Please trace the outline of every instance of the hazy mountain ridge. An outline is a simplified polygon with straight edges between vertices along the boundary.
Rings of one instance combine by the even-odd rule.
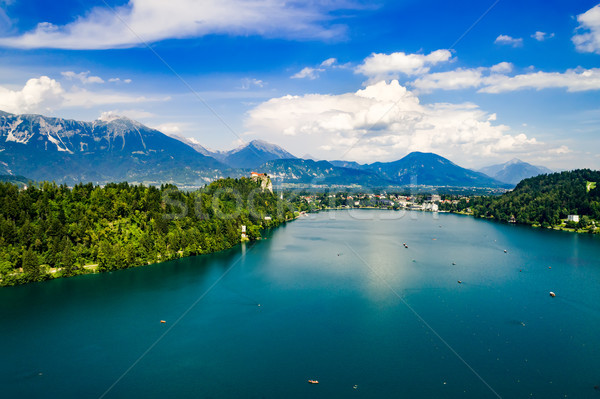
[[[488,166],[478,170],[481,172],[500,181],[512,184],[518,184],[521,180],[543,174],[554,173],[554,171],[543,166],[536,166],[520,160],[521,159],[514,158],[506,163]]]
[[[369,170],[376,171],[383,176],[399,185],[417,184],[439,186],[489,187],[504,187],[507,185],[481,173],[470,170],[459,166],[447,159],[432,153],[412,152],[403,158],[397,161],[385,163],[379,162],[367,165]]]
[[[471,187],[499,187],[508,188],[509,185],[478,172],[463,168],[445,158],[433,153],[413,152],[399,160],[391,162],[377,162],[370,164],[359,164],[355,162],[343,161],[332,161],[331,163],[336,166],[375,173],[392,184],[397,186],[410,185],[450,186]]]
[[[306,159],[280,159],[278,160],[273,160],[261,165],[260,171],[268,174],[273,179],[275,184],[280,184],[284,183],[291,184],[334,185],[388,186],[393,183],[392,182],[373,172],[335,166],[327,161],[317,161]]]

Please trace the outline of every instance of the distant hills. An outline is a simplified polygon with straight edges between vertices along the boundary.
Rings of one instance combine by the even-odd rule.
[[[349,174],[366,178],[373,182],[380,183],[370,185],[391,186],[422,185],[433,186],[482,187],[497,188],[509,188],[507,184],[494,179],[482,173],[463,168],[436,154],[419,152],[412,152],[403,158],[393,162],[377,162],[370,164],[359,164],[355,162],[343,161],[333,161],[329,163],[331,167],[343,169]]]
[[[0,111],[0,174],[26,176],[34,180],[52,180],[61,183],[125,181],[150,184],[172,183],[180,185],[203,185],[218,178],[227,176],[238,177],[247,175],[251,170],[267,173],[273,177],[276,184],[333,185],[372,187],[403,186],[407,185],[506,188],[510,185],[482,173],[463,168],[437,154],[414,152],[397,161],[367,164],[345,161],[318,161],[311,159],[299,159],[281,147],[257,139],[230,151],[215,151],[208,149],[193,139],[168,136],[159,131],[127,118],[121,117],[102,118],[92,122],[83,122],[39,115],[16,115]]]
[[[543,166],[535,166],[515,158],[505,163],[494,165],[480,169],[481,172],[499,181],[515,185],[525,178],[533,177],[542,174],[553,173],[553,171]]]
[[[377,173],[398,185],[420,184],[436,186],[488,187],[504,187],[506,185],[481,173],[460,167],[447,159],[432,153],[412,152],[403,158],[394,162],[384,163],[378,162],[368,165],[368,169]]]
[[[284,183],[288,184],[311,185],[343,185],[348,186],[353,185],[357,185],[369,187],[381,187],[393,185],[391,181],[373,171],[348,168],[338,167],[327,161],[316,161],[308,159],[280,159],[267,162],[261,166],[261,171],[265,172],[274,180],[275,184],[279,184]]]
[[[495,219],[500,221],[559,228],[568,227],[581,229],[596,233],[600,231],[600,184],[600,171],[593,171],[588,168],[557,173],[545,174],[525,179],[518,183],[514,190],[495,197],[479,197],[473,198],[468,203],[463,200],[452,203],[442,204],[440,209],[463,212],[469,210],[475,216]],[[565,223],[569,215],[577,215],[579,220]]]

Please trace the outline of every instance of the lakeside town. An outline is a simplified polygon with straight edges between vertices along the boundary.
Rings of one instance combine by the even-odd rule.
[[[339,192],[337,193],[324,193],[300,194],[296,199],[288,198],[297,208],[301,212],[313,212],[323,210],[360,208],[365,209],[406,210],[413,211],[438,212],[453,213],[497,220],[513,224],[519,223],[539,227],[572,232],[600,234],[600,222],[586,215],[572,214],[567,214],[552,223],[525,220],[512,213],[507,218],[497,213],[482,212],[482,204],[490,197],[478,196],[439,194],[427,194],[407,195],[395,193],[387,193]],[[283,192],[280,198],[284,198]]]

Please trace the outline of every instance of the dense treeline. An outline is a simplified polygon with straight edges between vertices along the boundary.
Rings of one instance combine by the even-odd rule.
[[[260,238],[260,229],[275,226],[294,216],[286,204],[269,191],[261,189],[260,181],[242,178],[219,180],[196,192],[184,192],[171,185],[164,185],[159,188],[124,183],[110,184],[103,187],[86,184],[78,184],[72,188],[52,183],[43,183],[22,189],[10,183],[0,183],[0,285],[10,285],[96,271],[107,271],[163,261],[185,256],[208,253],[226,249],[240,242],[242,225],[246,226],[249,240]]]
[[[474,216],[492,218],[503,221],[513,221],[519,223],[548,227],[565,225],[567,227],[585,229],[594,228],[594,221],[600,221],[600,171],[594,171],[586,169],[543,175],[523,180],[511,191],[499,196],[474,197],[468,200],[464,198],[454,204],[446,203],[440,205],[441,210],[457,211],[461,212],[470,209]],[[563,223],[568,215],[579,215],[581,220],[577,223],[573,222]]]

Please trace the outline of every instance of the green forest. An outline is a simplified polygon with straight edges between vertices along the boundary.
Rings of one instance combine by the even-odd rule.
[[[537,176],[523,180],[511,191],[499,196],[489,196],[462,198],[456,203],[446,203],[440,204],[440,210],[471,213],[477,217],[491,218],[502,221],[519,223],[544,227],[562,227],[575,230],[583,230],[591,232],[597,232],[600,225],[600,187],[595,183],[600,182],[600,171],[594,171],[587,169],[576,170]],[[568,215],[579,215],[579,222],[566,221]]]
[[[0,182],[0,285],[11,285],[94,272],[103,272],[160,262],[182,257],[220,251],[236,245],[242,238],[242,226],[246,226],[246,235],[249,240],[260,239],[262,229],[273,227],[295,216],[288,203],[277,198],[272,192],[262,189],[260,181],[246,178],[230,179],[216,181],[199,190],[192,192],[181,191],[171,184],[158,187],[117,183],[101,187],[90,184],[79,184],[71,188],[47,182],[31,185],[25,189],[10,182]]]

